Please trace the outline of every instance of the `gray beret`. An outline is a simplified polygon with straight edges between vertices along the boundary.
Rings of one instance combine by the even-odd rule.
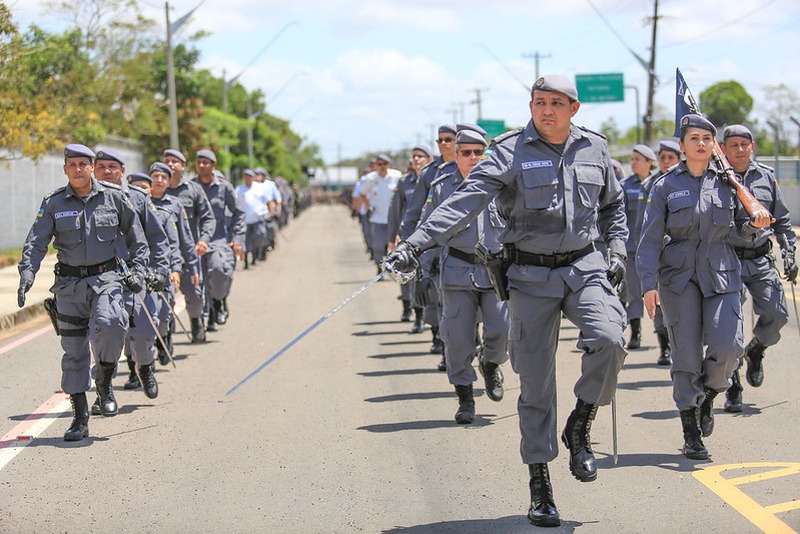
[[[152,184],[153,180],[152,180],[151,176],[145,173],[141,173],[137,172],[138,173],[131,173],[127,178],[128,182],[130,183],[138,181],[145,181]]]
[[[432,151],[430,147],[426,144],[417,144],[419,145],[415,145],[412,149],[412,153],[415,149],[416,150],[423,152],[429,157],[433,156],[432,155]]]
[[[480,144],[484,146],[488,144],[485,139],[480,133],[470,129],[462,129],[456,136],[456,143],[460,145],[465,144]]]
[[[654,161],[658,158],[655,153],[648,145],[640,144],[633,147],[633,151],[638,153],[647,159],[653,161]]]
[[[95,156],[94,152],[86,146],[81,144],[67,144],[64,148],[64,155],[65,159],[67,158],[86,157],[93,161]]]
[[[379,160],[381,160],[386,162],[391,165],[392,161],[387,155],[382,153],[382,154],[377,155],[375,158],[376,162]]]
[[[260,167],[256,167],[254,170],[254,173],[257,174],[266,176],[268,174],[266,170]]]
[[[149,173],[158,172],[162,172],[166,173],[170,177],[172,177],[172,172],[171,168],[167,165],[161,162],[154,162],[149,169]]]
[[[680,147],[677,141],[671,140],[661,140],[659,146],[659,153],[663,151],[670,151],[675,153],[680,157],[682,153]]]
[[[163,153],[162,157],[171,156],[172,156],[180,160],[184,163],[186,163],[186,158],[183,153],[176,149],[166,149]]]
[[[207,149],[203,149],[203,150],[198,151],[196,155],[196,159],[203,158],[209,159],[211,161],[215,163],[217,162],[215,154],[213,151]]]
[[[110,149],[103,149],[96,152],[95,161],[103,160],[110,161],[115,161],[124,167],[125,163],[123,157],[117,151]]]
[[[252,169],[246,169],[241,173],[244,175],[251,176],[251,177],[255,176],[255,171]]]
[[[456,130],[455,126],[451,124],[445,124],[438,127],[438,133],[453,133],[453,134],[457,133]]]
[[[753,141],[753,137],[751,132],[746,126],[739,124],[734,124],[726,127],[723,131],[723,140],[726,140],[730,137],[741,137],[749,139],[751,141]]]
[[[578,101],[578,94],[577,89],[573,81],[564,75],[554,74],[546,75],[541,77],[534,82],[531,92],[538,90],[552,92],[556,92],[564,94],[574,101]]]
[[[700,115],[691,113],[683,116],[680,120],[680,132],[682,137],[687,128],[699,128],[711,132],[715,137],[717,132],[717,131],[714,125],[708,120]]]
[[[456,133],[460,132],[464,130],[471,130],[478,133],[484,137],[487,133],[485,130],[476,124],[468,123],[460,123],[456,125]]]

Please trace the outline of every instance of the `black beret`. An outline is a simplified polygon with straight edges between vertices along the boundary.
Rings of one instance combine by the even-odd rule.
[[[67,144],[64,148],[64,155],[65,159],[67,158],[86,157],[93,161],[95,156],[94,152],[86,146],[81,144]]]
[[[690,113],[682,117],[680,121],[680,132],[682,137],[687,128],[699,128],[710,132],[715,136],[716,136],[717,131],[714,125],[706,118],[698,114]]]
[[[154,162],[149,169],[149,173],[151,174],[154,172],[162,172],[166,173],[168,177],[172,177],[172,172],[171,168],[167,165],[161,162]]]
[[[152,180],[151,176],[145,173],[141,173],[137,172],[138,173],[131,173],[127,178],[128,182],[130,183],[138,181],[145,181],[152,184],[153,180]]]
[[[102,160],[109,161],[115,161],[124,167],[125,163],[123,157],[117,151],[110,149],[102,149],[98,151],[97,150],[95,160],[98,161]]]
[[[726,127],[723,132],[723,140],[727,140],[729,137],[741,137],[749,139],[751,141],[753,141],[753,137],[751,132],[746,126],[739,124],[734,124]]]

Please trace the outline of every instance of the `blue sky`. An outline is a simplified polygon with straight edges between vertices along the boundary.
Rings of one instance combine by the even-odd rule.
[[[179,40],[200,29],[213,33],[196,44],[202,52],[201,65],[221,76],[224,68],[229,77],[241,72],[276,34],[286,28],[239,80],[250,90],[261,88],[267,96],[267,111],[290,121],[294,130],[320,145],[325,161],[403,147],[430,140],[433,129],[441,123],[477,120],[474,88],[482,89],[482,117],[505,120],[508,125],[524,125],[528,119],[528,89],[535,78],[534,60],[522,54],[541,53],[540,73],[585,74],[623,72],[625,84],[639,87],[643,115],[647,88],[646,72],[627,48],[648,60],[653,0],[497,0],[490,2],[442,0],[371,1],[337,0],[205,0],[186,27],[175,38]],[[759,119],[770,104],[764,98],[763,87],[784,83],[800,92],[800,3],[796,0],[660,0],[656,68],[661,83],[654,99],[672,113],[674,102],[674,71],[679,66],[695,96],[714,82],[738,80],[755,99],[754,118]],[[595,129],[611,116],[622,130],[635,124],[634,91],[626,90],[626,102],[617,104],[583,104],[574,122]],[[47,29],[58,32],[65,23],[42,7],[44,0],[8,0],[16,21],[23,27],[33,21]],[[157,0],[137,0],[144,14],[158,21],[163,32],[164,4]],[[172,0],[172,21],[196,6],[201,0]],[[602,21],[591,5],[600,10],[619,37]]]

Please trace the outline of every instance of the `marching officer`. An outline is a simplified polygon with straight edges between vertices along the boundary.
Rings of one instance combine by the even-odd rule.
[[[166,193],[179,199],[184,206],[189,222],[197,254],[201,259],[208,250],[210,241],[216,230],[216,221],[209,202],[201,186],[185,177],[184,173],[187,160],[181,152],[175,149],[166,149],[163,154],[163,162],[169,166],[172,171],[172,175]],[[190,318],[193,343],[204,343],[206,339],[203,317],[204,312],[205,282],[202,271],[199,283],[194,283],[190,272],[184,270],[181,274],[181,291],[184,295],[186,303],[186,310]]]
[[[78,441],[88,436],[89,408],[85,392],[91,387],[90,367],[92,350],[97,361],[96,388],[101,397],[101,405],[108,415],[116,403],[109,396],[112,376],[122,350],[129,319],[123,296],[123,283],[133,292],[143,288],[149,252],[141,224],[129,198],[116,185],[98,182],[92,175],[95,153],[83,144],[67,144],[64,149],[65,163],[63,168],[69,183],[45,196],[23,248],[22,259],[19,265],[20,281],[17,304],[24,306],[26,293],[31,287],[52,238],[58,255],[55,282],[51,289],[55,296],[56,316],[52,316],[63,347],[61,388],[70,396],[73,414],[72,424],[64,435],[64,441]],[[128,254],[128,272],[125,277],[120,271],[117,257],[119,240],[124,238]]]
[[[756,211],[752,222],[733,192],[733,188],[718,178],[716,168],[710,163],[715,142],[716,127],[701,115],[687,114],[680,119],[680,145],[687,159],[673,168],[655,182],[650,193],[637,254],[637,265],[641,278],[645,307],[650,317],[654,317],[656,304],[661,303],[672,344],[672,367],[673,397],[680,414],[684,437],[683,454],[689,459],[707,459],[708,451],[700,438],[711,435],[714,425],[713,402],[719,392],[727,390],[743,350],[743,327],[740,296],[742,285],[739,260],[731,243],[731,235],[737,232],[744,242],[754,243],[762,228],[770,224],[770,215],[763,210]]]
[[[609,404],[616,389],[617,377],[625,358],[623,331],[626,320],[625,311],[613,288],[624,279],[627,232],[621,188],[611,169],[606,140],[601,136],[571,123],[580,106],[575,85],[566,76],[550,75],[537,79],[532,88],[530,107],[532,119],[526,126],[495,138],[483,157],[456,192],[443,202],[411,236],[387,256],[386,262],[401,270],[413,268],[418,251],[445,241],[465,228],[494,199],[507,227],[502,239],[507,257],[510,325],[508,340],[512,367],[519,374],[521,387],[518,403],[522,460],[529,466],[531,501],[528,517],[535,526],[559,526],[560,517],[554,501],[547,463],[558,456],[556,408],[555,359],[562,311],[580,330],[578,347],[583,350],[582,373],[574,388],[578,400],[561,436],[570,453],[570,470],[579,481],[596,480],[596,462],[591,448],[590,429],[599,406]],[[602,239],[609,253],[609,264],[596,243]]]
[[[275,198],[264,183],[255,182],[255,171],[246,168],[243,172],[243,183],[237,187],[236,194],[241,199],[245,212],[246,235],[245,242],[245,270],[251,264],[255,264],[260,255],[260,251],[266,249],[269,236],[268,226],[272,219],[276,209],[276,203]],[[248,254],[252,255],[252,260],[248,264]]]
[[[209,202],[216,221],[216,229],[208,244],[208,249],[202,261],[203,277],[206,282],[206,306],[208,310],[207,331],[216,331],[216,324],[225,324],[228,316],[228,309],[225,303],[232,284],[235,260],[234,255],[241,257],[244,244],[246,229],[244,222],[244,211],[230,182],[219,178],[214,175],[216,167],[216,157],[213,151],[206,149],[197,152],[195,163],[197,176],[193,181],[201,186]],[[231,215],[229,224],[226,224],[226,209]]]
[[[774,259],[770,252],[772,246],[771,235],[775,235],[782,252],[784,275],[791,284],[796,282],[798,270],[795,260],[795,247],[796,237],[792,227],[790,215],[782,194],[775,179],[773,169],[751,159],[755,144],[752,134],[744,125],[735,124],[724,128],[722,148],[734,170],[741,177],[741,181],[773,216],[776,221],[754,242],[734,236],[730,239],[742,264],[741,273],[743,283],[753,300],[753,309],[758,318],[753,330],[752,339],[745,348],[745,359],[747,363],[746,380],[753,387],[759,387],[763,380],[763,368],[762,361],[766,348],[777,343],[780,338],[780,330],[788,321],[788,309],[782,285],[775,271]],[[732,385],[726,392],[725,412],[740,412],[742,408],[742,387],[738,367],[732,377]]]

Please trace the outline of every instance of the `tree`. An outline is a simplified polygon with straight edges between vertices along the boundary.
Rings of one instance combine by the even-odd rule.
[[[621,134],[614,117],[610,117],[602,122],[600,126],[600,133],[605,136],[609,144],[613,144],[619,140]]]
[[[736,124],[743,124],[748,122],[748,116],[753,107],[753,99],[740,83],[732,80],[725,82],[718,82],[700,93],[699,100],[700,108],[707,118],[719,128],[725,125]]]
[[[800,120],[800,95],[790,87],[782,83],[774,86],[766,86],[764,90],[766,100],[769,104],[764,106],[767,121],[777,125],[781,141],[780,146],[780,153],[787,156],[792,154],[792,146],[796,137],[797,126],[790,121],[790,116]],[[774,147],[772,128],[769,128],[768,137]]]

